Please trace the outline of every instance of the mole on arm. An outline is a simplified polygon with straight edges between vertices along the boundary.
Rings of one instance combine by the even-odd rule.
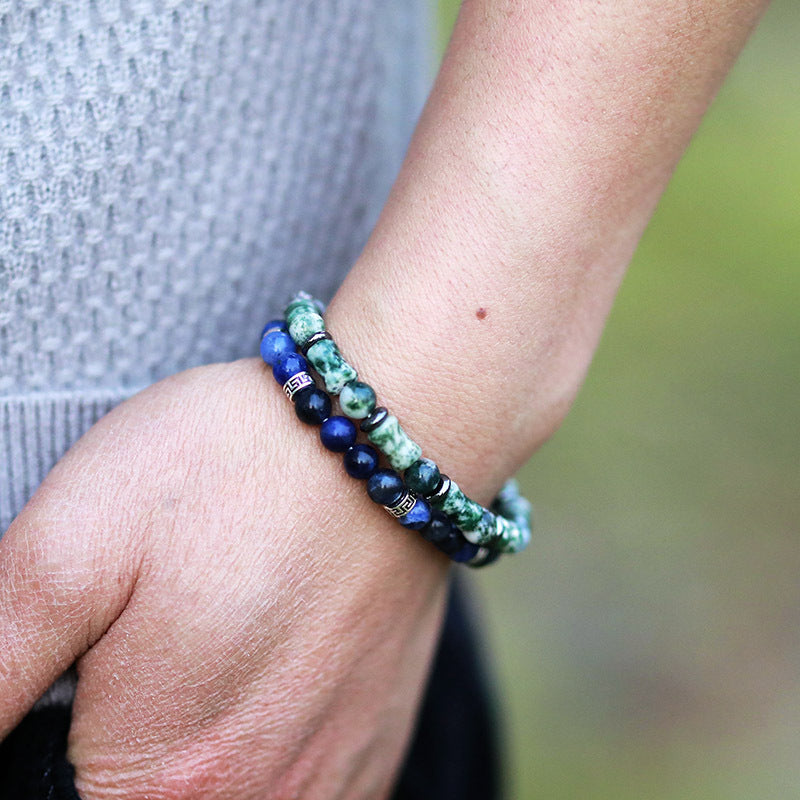
[[[477,318],[482,320],[483,319],[487,316],[487,309],[481,307],[479,308],[478,308],[476,312],[476,316]]]

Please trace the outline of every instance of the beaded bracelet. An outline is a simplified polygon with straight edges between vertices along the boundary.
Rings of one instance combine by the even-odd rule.
[[[406,527],[420,530],[423,536],[456,561],[466,562],[471,566],[482,566],[496,559],[500,552],[513,553],[522,550],[530,539],[530,504],[520,495],[517,483],[508,480],[488,510],[466,496],[453,481],[441,473],[435,463],[423,457],[421,448],[409,438],[386,408],[378,407],[374,389],[357,380],[357,372],[342,356],[324,325],[322,305],[305,293],[299,293],[286,308],[286,321],[274,320],[262,329],[261,353],[265,362],[273,367],[273,374],[295,406],[298,417],[304,422],[321,425],[320,436],[324,445],[332,450],[345,453],[345,468],[351,476],[367,480],[367,494]],[[378,455],[373,447],[355,442],[357,434],[352,419],[360,419],[362,429],[396,470],[404,471],[405,482],[395,470],[378,469]],[[328,394],[317,387],[308,369],[309,360],[329,391],[339,397],[339,403],[347,417],[331,416],[332,403]],[[306,358],[295,351],[299,346]]]

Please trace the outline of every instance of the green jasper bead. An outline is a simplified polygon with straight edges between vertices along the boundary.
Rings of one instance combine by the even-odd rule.
[[[437,466],[432,460],[424,458],[420,458],[411,465],[405,472],[404,476],[407,487],[418,494],[427,495],[434,493],[439,485],[441,479],[441,475]]]
[[[384,420],[373,430],[368,433],[368,438],[387,458],[394,470],[403,471],[420,458],[422,453],[421,447],[411,439],[400,426],[396,416],[388,414]]]
[[[351,380],[343,387],[339,396],[339,403],[344,414],[353,419],[363,419],[369,416],[375,408],[377,401],[375,391],[367,384],[359,381]]]
[[[310,311],[303,309],[299,309],[291,314],[287,315],[286,319],[290,335],[298,347],[302,347],[314,334],[325,330],[325,324],[322,316],[317,313],[316,310]]]
[[[300,296],[296,296],[286,307],[284,311],[284,317],[288,319],[299,311],[318,313],[319,310],[314,302],[311,298]]]
[[[463,531],[469,532],[475,530],[481,520],[484,510],[483,506],[466,496],[462,509],[455,514],[454,519],[457,526]]]
[[[505,541],[501,549],[508,553],[518,553],[526,548],[530,540],[530,530],[511,522],[509,526],[505,537]]]
[[[332,394],[337,395],[342,391],[346,384],[357,379],[357,371],[342,356],[336,344],[331,339],[324,339],[312,345],[306,353],[306,357],[322,378],[325,384],[326,390]]]
[[[440,507],[443,512],[455,519],[465,508],[468,499],[455,482],[451,480],[451,485],[449,490]]]
[[[464,532],[465,538],[472,543],[483,546],[494,538],[496,531],[496,517],[494,513],[488,510],[484,509],[478,524],[471,530]]]

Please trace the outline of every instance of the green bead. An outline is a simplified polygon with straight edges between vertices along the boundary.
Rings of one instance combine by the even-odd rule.
[[[325,330],[325,324],[323,318],[314,310],[311,311],[304,308],[299,308],[286,316],[287,323],[290,335],[298,347],[302,347],[314,334]]]
[[[388,413],[383,421],[373,430],[368,433],[369,440],[385,455],[394,469],[399,471],[403,471],[420,458],[422,452],[421,447],[412,440],[400,426],[396,417]]]
[[[496,516],[496,530],[494,539],[486,544],[505,553],[518,553],[526,547],[530,539],[530,531],[520,526],[508,519],[502,516]]]
[[[353,380],[347,383],[341,390],[339,397],[340,406],[344,414],[353,419],[363,419],[370,415],[374,409],[377,401],[375,391],[365,383]]]
[[[312,345],[306,353],[306,357],[322,378],[325,384],[326,390],[332,394],[338,395],[346,385],[357,378],[357,370],[345,361],[335,343],[329,339],[323,339]]]
[[[480,519],[475,527],[468,531],[464,532],[465,538],[472,543],[483,546],[494,538],[496,531],[496,523],[495,514],[489,510],[484,509]]]
[[[473,531],[479,524],[483,515],[484,510],[483,506],[467,497],[465,497],[465,501],[460,511],[455,514],[454,520],[457,526],[463,531]]]
[[[441,504],[441,510],[449,516],[455,519],[459,513],[463,511],[467,503],[468,499],[455,482],[451,480],[451,484],[448,492]]]
[[[286,307],[284,313],[284,317],[288,319],[292,315],[299,311],[318,313],[319,309],[313,299],[304,293],[298,293]]]
[[[411,490],[419,494],[426,495],[432,494],[438,487],[441,480],[441,475],[437,466],[432,460],[424,458],[420,458],[409,467],[405,472],[404,476],[406,484]]]

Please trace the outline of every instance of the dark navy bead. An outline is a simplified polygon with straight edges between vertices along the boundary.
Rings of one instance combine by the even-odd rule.
[[[289,331],[284,319],[273,319],[268,322],[263,328],[261,332],[261,339],[269,331],[273,330],[277,330],[285,332]]]
[[[421,530],[422,537],[431,542],[435,543],[447,537],[452,527],[452,522],[446,514],[434,508],[431,514],[431,519],[427,525]]]
[[[470,561],[479,551],[480,547],[470,542],[466,542],[458,551],[451,555],[452,560],[459,563],[464,563]]]
[[[436,492],[441,480],[441,474],[436,464],[432,461],[422,457],[405,470],[404,476],[407,486],[413,491],[419,494],[426,495],[430,495]]]
[[[345,468],[348,474],[352,477],[361,480],[366,480],[377,470],[379,461],[379,455],[376,449],[369,445],[363,444],[355,444],[346,451],[343,459]]]
[[[367,491],[370,498],[375,502],[385,506],[393,506],[401,497],[405,491],[405,487],[402,479],[399,474],[393,470],[387,469],[379,469],[367,480]]]
[[[308,363],[304,357],[298,353],[294,352],[287,352],[277,357],[273,369],[273,375],[276,380],[282,387],[290,377],[301,372],[310,372]]]
[[[320,430],[320,438],[324,446],[328,449],[335,452],[344,452],[354,445],[357,435],[357,431],[353,422],[344,416],[329,416],[322,424]]]
[[[284,331],[272,330],[262,337],[260,345],[260,353],[263,360],[271,366],[274,366],[278,357],[285,353],[296,352],[295,344],[290,335]]]
[[[307,424],[321,424],[330,416],[331,408],[331,400],[327,393],[316,387],[310,386],[298,391],[294,398],[295,411],[299,419]]]
[[[427,501],[418,496],[411,510],[397,519],[404,527],[416,530],[424,528],[431,520],[431,508]]]
[[[435,543],[438,548],[447,555],[452,557],[467,543],[460,531],[454,525],[447,536],[443,539]]]

